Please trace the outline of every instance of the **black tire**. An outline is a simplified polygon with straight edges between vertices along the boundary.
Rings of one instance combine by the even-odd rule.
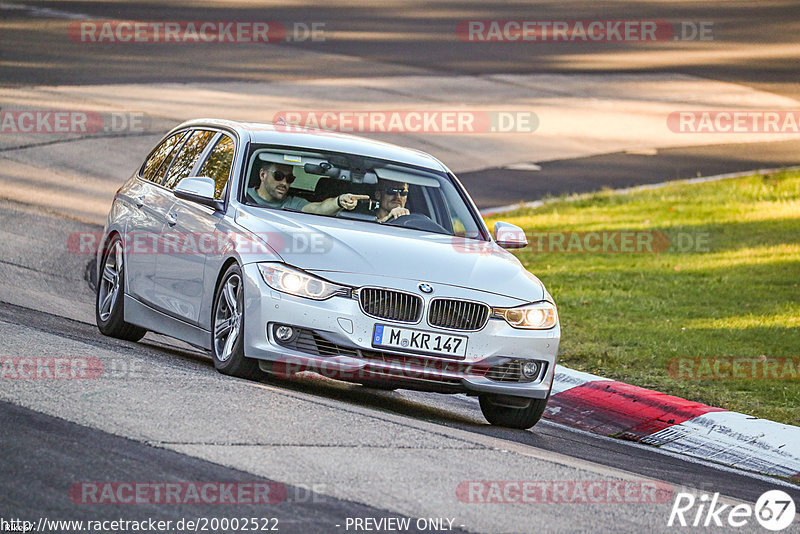
[[[491,425],[520,429],[528,429],[534,426],[540,419],[546,407],[549,397],[544,399],[530,399],[497,395],[483,394],[479,396],[480,407],[484,416]]]
[[[214,305],[212,309],[212,329],[211,336],[212,356],[215,367],[220,373],[240,378],[253,379],[260,376],[258,361],[244,356],[244,337],[243,332],[245,327],[243,285],[242,269],[235,263],[230,265],[223,275],[215,292]],[[231,307],[230,302],[235,302],[235,306]]]
[[[138,341],[146,334],[147,330],[124,321],[125,263],[122,244],[119,235],[114,235],[107,245],[102,256],[101,269],[97,279],[95,308],[96,314],[96,323],[101,333],[108,336],[130,341]]]

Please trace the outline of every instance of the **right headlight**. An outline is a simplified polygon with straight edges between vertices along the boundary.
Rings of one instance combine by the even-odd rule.
[[[317,300],[324,300],[335,295],[349,296],[351,288],[333,283],[296,268],[280,263],[259,263],[258,267],[262,277],[269,287],[282,292],[306,298]]]
[[[496,318],[502,318],[511,326],[515,328],[526,329],[549,329],[553,327],[557,324],[558,320],[557,310],[555,305],[546,301],[512,308],[492,308],[492,316]]]

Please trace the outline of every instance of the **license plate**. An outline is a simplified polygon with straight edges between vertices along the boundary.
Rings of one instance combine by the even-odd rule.
[[[426,353],[449,357],[465,358],[468,338],[464,336],[457,336],[380,324],[376,324],[374,332],[372,345],[376,347],[385,347],[399,349],[407,352]]]

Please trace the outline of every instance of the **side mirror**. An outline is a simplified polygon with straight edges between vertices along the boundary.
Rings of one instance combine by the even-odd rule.
[[[494,226],[494,236],[497,243],[500,247],[507,249],[517,249],[526,247],[528,244],[527,238],[523,230],[519,227],[509,223],[501,221],[497,221]]]
[[[214,198],[215,190],[215,183],[213,179],[208,177],[186,177],[181,180],[174,189],[174,195],[178,198],[198,203],[199,204],[211,207],[220,212],[224,206],[223,201]]]

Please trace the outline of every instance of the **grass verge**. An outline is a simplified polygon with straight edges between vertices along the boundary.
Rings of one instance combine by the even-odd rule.
[[[800,172],[784,172],[697,184],[674,183],[665,187],[621,195],[606,191],[572,200],[558,200],[535,209],[522,209],[486,218],[490,228],[497,219],[523,227],[531,245],[514,254],[547,285],[558,306],[563,331],[558,361],[566,366],[715,406],[800,426],[800,201]]]

